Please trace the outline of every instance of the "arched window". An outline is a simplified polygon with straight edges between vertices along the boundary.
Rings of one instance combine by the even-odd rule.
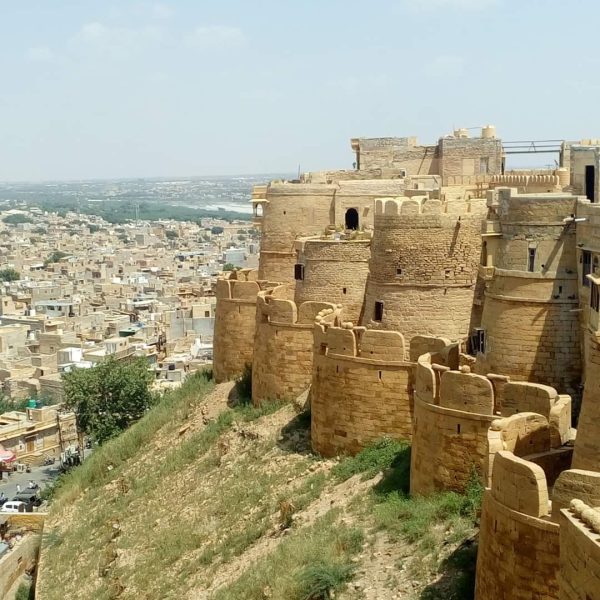
[[[345,226],[347,230],[357,230],[359,226],[359,218],[358,211],[354,208],[349,208],[345,214]]]

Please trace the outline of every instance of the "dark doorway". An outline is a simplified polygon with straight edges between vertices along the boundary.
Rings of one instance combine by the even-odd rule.
[[[355,208],[351,208],[346,211],[345,216],[345,228],[348,230],[357,230],[359,225],[359,217],[358,212]]]
[[[585,165],[585,195],[591,202],[595,202],[595,190],[596,180],[595,165]]]

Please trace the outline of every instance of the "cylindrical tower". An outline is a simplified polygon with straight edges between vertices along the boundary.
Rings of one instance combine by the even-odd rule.
[[[245,366],[252,364],[256,318],[256,308],[257,296],[260,290],[269,286],[264,283],[256,281],[257,270],[243,270],[233,272],[228,276],[217,279],[216,292],[217,301],[215,315],[215,323],[213,341],[213,364],[214,376],[217,383],[233,379],[242,374]]]
[[[577,269],[575,249],[575,226],[570,217],[575,211],[577,197],[563,193],[541,194],[518,194],[514,189],[500,188],[488,194],[489,213],[484,235],[486,288],[481,327],[474,338],[473,350],[477,355],[476,372],[481,373],[501,373],[519,380],[541,382],[554,387],[561,393],[577,395],[581,373],[577,287]]]
[[[309,238],[297,242],[298,259],[295,268],[296,283],[294,301],[298,306],[307,301],[329,302],[343,305],[343,318],[357,324],[361,315],[368,272],[370,253],[370,238],[364,239],[345,240]]]
[[[485,202],[479,199],[445,202],[425,197],[415,197],[400,199],[383,199],[376,202],[375,217],[369,276],[366,293],[365,308],[362,324],[368,327],[400,331],[409,343],[414,335],[443,335],[453,340],[467,337],[481,251],[481,224],[486,212]]]
[[[325,184],[284,183],[272,182],[266,190],[265,199],[262,203],[261,229],[262,233],[259,266],[259,278],[286,283],[294,283],[294,265],[296,261],[295,241],[298,237],[322,233],[329,224],[334,222],[333,213],[334,207],[333,200],[338,186]]]

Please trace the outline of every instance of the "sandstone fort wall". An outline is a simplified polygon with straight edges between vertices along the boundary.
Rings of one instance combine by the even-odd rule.
[[[600,534],[600,513],[597,508],[593,508],[582,502],[576,500],[571,504],[570,508],[561,510],[560,531],[560,562],[559,583],[560,589],[559,600],[600,600]]]
[[[346,328],[320,323],[315,324],[313,373],[311,393],[311,437],[314,450],[326,456],[345,453],[355,454],[370,442],[384,436],[400,439],[410,440],[412,429],[414,366],[402,335],[398,332],[367,330],[363,327]],[[443,346],[448,341],[424,338],[419,340],[419,348]]]
[[[561,396],[549,386],[524,382],[510,382],[508,378],[495,375],[485,377],[471,373],[464,367],[458,370],[457,347],[454,356],[450,353],[444,358],[440,353],[426,354],[419,358],[416,369],[413,439],[411,457],[411,494],[429,494],[439,490],[463,491],[474,470],[489,484],[495,455],[500,450],[511,450],[517,455],[531,457],[545,469],[553,482],[561,471],[570,466],[571,449],[561,448],[570,438],[571,400],[568,396]]]
[[[548,383],[562,392],[577,394],[581,371],[581,362],[577,291],[577,275],[575,271],[575,227],[564,222],[565,218],[574,213],[577,197],[567,194],[518,194],[513,189],[500,189],[488,195],[489,216],[484,235],[484,255],[486,259],[486,287],[481,326],[485,332],[485,350],[477,356],[477,373],[500,372],[515,378]]]
[[[492,488],[485,491],[481,517],[479,547],[477,563],[475,600],[530,600],[534,598],[558,598],[557,576],[559,565],[559,525],[550,520],[548,491],[545,476],[541,467],[516,457],[509,452],[502,451],[495,456]]]
[[[370,240],[343,241],[330,239],[305,239],[297,242],[298,261],[303,267],[302,279],[296,280],[294,301],[299,305],[306,301],[318,301],[342,304],[344,308],[344,318],[358,324],[362,309],[370,256]]]
[[[485,204],[481,201],[446,203],[425,197],[407,199],[385,199],[376,201],[375,220],[369,278],[367,285],[363,325],[374,328],[402,331],[408,342],[415,335],[444,335],[452,339],[464,337],[468,332],[481,248],[480,226],[485,213]],[[375,303],[383,303],[383,311],[379,321]]]
[[[269,400],[293,400],[310,385],[312,373],[313,351],[313,331],[315,319],[322,310],[328,309],[334,312],[338,310],[335,304],[320,302],[305,302],[298,306],[293,301],[293,290],[291,286],[278,286],[272,290],[258,293],[257,301],[252,378],[252,399],[256,405]]]
[[[217,280],[216,292],[217,302],[215,312],[215,321],[213,343],[213,369],[215,380],[218,383],[238,377],[243,371],[246,364],[251,365],[254,345],[254,333],[256,321],[256,301],[259,291],[270,285],[266,282],[260,282],[256,280],[257,270],[242,270],[233,273],[228,277],[222,277]]]

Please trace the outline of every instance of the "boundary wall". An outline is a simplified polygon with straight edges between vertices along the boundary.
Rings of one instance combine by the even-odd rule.
[[[485,338],[484,350],[477,354],[477,373],[500,372],[522,380],[542,381],[576,397],[580,394],[581,366],[581,331],[579,322],[576,238],[576,225],[564,220],[576,212],[578,197],[566,192],[521,194],[512,188],[499,188],[488,193],[487,200],[489,211],[483,235],[485,260],[483,269],[486,286],[481,323]]]
[[[479,545],[476,574],[475,600],[524,600],[539,599],[549,600],[558,598],[559,538],[559,525],[550,519],[550,507],[549,494],[544,471],[540,466],[519,458],[506,451],[500,451],[495,458],[493,467],[492,488],[485,491],[480,524]]]
[[[362,310],[370,258],[370,239],[362,240],[343,240],[306,238],[298,241],[296,245],[298,252],[298,264],[303,265],[303,279],[296,280],[294,300],[298,305],[306,301],[322,301],[342,304],[344,308],[344,317],[358,324]]]
[[[216,297],[215,320],[213,342],[213,367],[215,382],[220,383],[240,376],[247,364],[252,364],[256,321],[256,305],[258,293],[262,290],[270,288],[277,284],[257,280],[257,270],[241,270],[233,272],[227,277],[218,278],[216,286]]]
[[[426,353],[417,360],[411,464],[411,493],[425,495],[441,490],[463,491],[475,468],[484,481],[489,482],[496,451],[510,449],[521,455],[532,455],[556,477],[561,469],[570,467],[571,451],[562,447],[570,438],[571,400],[569,396],[559,395],[552,387],[525,382],[511,382],[509,378],[491,374],[486,377],[470,372],[470,366],[459,367],[458,345],[454,345],[442,353]]]
[[[364,315],[361,324],[371,328],[401,331],[408,341],[415,335],[437,336],[441,333],[454,340],[466,337],[469,330],[481,251],[481,226],[487,210],[483,200],[445,202],[425,195],[408,198],[384,198],[376,201],[374,232],[371,247],[370,275],[367,283]],[[381,317],[377,313],[377,303],[384,303]]]
[[[314,354],[311,396],[311,437],[313,450],[325,456],[333,456],[337,454],[355,454],[370,442],[383,436],[410,440],[412,431],[413,396],[415,364],[410,355],[423,349],[444,347],[449,341],[444,339],[424,337],[413,338],[410,352],[401,333],[393,331],[373,330],[318,318],[314,331]]]
[[[575,498],[571,503],[569,508],[561,510],[560,529],[560,570],[558,579],[560,588],[559,600],[600,600],[600,511]]]
[[[338,314],[341,307],[332,303],[308,301],[298,305],[293,301],[293,285],[280,285],[271,290],[258,292],[257,299],[252,378],[252,398],[255,405],[259,405],[265,401],[278,399],[291,401],[309,387],[312,374],[313,352],[313,331],[316,318],[325,310],[329,314]]]

